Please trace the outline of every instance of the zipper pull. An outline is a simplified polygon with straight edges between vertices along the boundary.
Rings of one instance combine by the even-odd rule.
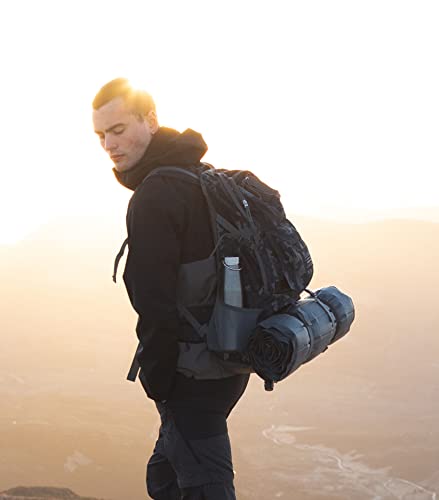
[[[246,199],[243,199],[242,202],[243,205],[247,214],[248,219],[253,226],[254,226],[254,222],[252,216],[249,206],[249,205]]]

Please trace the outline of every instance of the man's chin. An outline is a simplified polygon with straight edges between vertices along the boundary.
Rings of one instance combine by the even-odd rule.
[[[116,171],[120,172],[124,172],[130,169],[131,167],[131,165],[129,163],[122,161],[118,162],[114,162],[114,167]]]

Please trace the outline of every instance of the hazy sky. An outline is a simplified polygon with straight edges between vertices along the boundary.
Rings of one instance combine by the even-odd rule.
[[[280,191],[289,211],[322,215],[403,207],[439,205],[437,184],[439,121],[439,2],[417,0],[273,1],[116,1],[64,2],[30,1],[2,2],[0,8],[2,173],[0,186],[1,242],[15,241],[34,228],[58,216],[87,213],[123,217],[130,192],[118,185],[111,174],[111,164],[92,133],[90,101],[101,85],[116,76],[127,76],[154,95],[161,124],[183,130],[190,127],[202,133],[210,149],[205,159],[219,167],[252,169]]]

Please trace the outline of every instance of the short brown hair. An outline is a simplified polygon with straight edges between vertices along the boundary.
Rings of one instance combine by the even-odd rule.
[[[127,78],[116,78],[103,86],[96,95],[92,103],[93,109],[97,110],[98,109],[113,99],[121,97],[127,105],[132,111],[132,112],[141,116],[146,116],[151,110],[156,111],[155,103],[150,94],[142,90],[134,89]]]

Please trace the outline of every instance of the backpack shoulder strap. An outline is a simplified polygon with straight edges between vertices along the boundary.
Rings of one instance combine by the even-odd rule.
[[[171,166],[165,166],[163,167],[159,167],[155,169],[146,176],[142,183],[146,181],[147,179],[151,177],[160,175],[161,176],[173,177],[184,178],[190,182],[199,184],[199,176],[196,174],[186,169],[181,167]]]

